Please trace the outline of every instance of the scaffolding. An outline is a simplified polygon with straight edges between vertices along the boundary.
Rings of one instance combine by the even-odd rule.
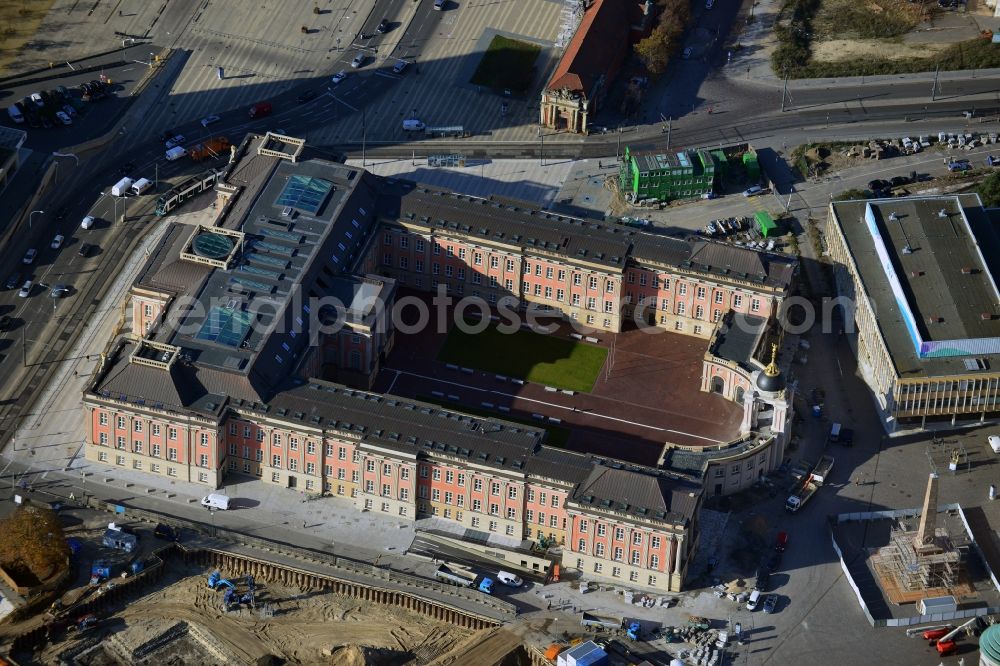
[[[560,49],[564,48],[570,42],[583,18],[585,6],[583,0],[566,0],[560,14],[560,26],[555,42],[555,46]]]
[[[917,543],[917,531],[894,530],[890,537],[890,544],[879,549],[878,557],[883,567],[892,577],[902,592],[924,592],[931,589],[952,588],[958,585],[962,567],[961,553],[952,543],[946,530],[942,528],[937,528],[933,539],[927,543]]]

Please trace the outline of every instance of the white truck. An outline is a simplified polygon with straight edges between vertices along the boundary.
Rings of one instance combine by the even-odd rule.
[[[127,195],[133,184],[133,180],[128,177],[124,177],[111,187],[111,194],[114,196],[119,197]]]
[[[165,156],[168,161],[174,161],[183,157],[188,153],[183,147],[179,146],[175,146],[166,151]]]
[[[417,119],[404,119],[402,122],[402,129],[405,131],[423,131],[425,128],[425,124]]]
[[[131,187],[131,193],[137,196],[141,195],[153,186],[152,182],[145,178],[139,178]]]
[[[827,479],[834,465],[834,458],[830,456],[823,456],[819,463],[805,479],[801,485],[796,488],[786,501],[785,509],[790,512],[795,513],[806,504]]]

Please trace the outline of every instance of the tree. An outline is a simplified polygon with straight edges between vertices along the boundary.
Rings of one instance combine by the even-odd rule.
[[[60,569],[66,566],[69,555],[69,550],[62,527],[55,512],[49,509],[35,506],[20,506],[9,516],[0,521],[0,567],[23,574],[29,573],[40,581],[46,580]]]
[[[681,45],[684,32],[691,17],[691,10],[689,0],[662,0],[657,6],[659,14],[656,26],[648,37],[638,42],[634,48],[637,55],[651,74],[657,76],[664,72],[671,57]]]
[[[982,181],[976,189],[979,194],[984,205],[989,208],[1000,207],[1000,172],[993,172]]]

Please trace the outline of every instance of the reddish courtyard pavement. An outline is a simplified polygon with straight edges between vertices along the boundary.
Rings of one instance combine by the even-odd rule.
[[[528,382],[521,383],[476,369],[453,369],[436,360],[447,335],[435,331],[433,325],[418,333],[404,334],[397,330],[395,346],[378,377],[373,389],[406,397],[427,399],[493,412],[499,418],[514,416],[540,426],[557,425],[549,419],[558,419],[560,427],[570,428],[569,449],[609,456],[646,465],[657,465],[667,444],[687,446],[713,446],[736,439],[743,409],[717,395],[699,391],[705,340],[666,332],[650,334],[634,329],[616,335],[599,333],[600,345],[613,348],[591,392],[571,394]],[[563,325],[555,335],[566,336],[572,331]]]

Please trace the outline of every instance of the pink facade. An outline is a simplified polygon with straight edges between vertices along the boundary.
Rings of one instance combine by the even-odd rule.
[[[364,269],[391,276],[407,286],[434,292],[442,284],[453,297],[478,296],[493,304],[505,296],[513,296],[521,308],[530,304],[545,309],[551,309],[592,328],[619,331],[627,318],[639,317],[649,324],[707,338],[715,325],[729,310],[767,317],[776,311],[784,291],[713,275],[681,272],[675,267],[657,269],[631,265],[622,271],[610,270],[598,264],[577,263],[566,258],[549,258],[528,248],[494,247],[455,235],[425,234],[418,230],[400,227],[382,229],[379,242],[371,244]]]

